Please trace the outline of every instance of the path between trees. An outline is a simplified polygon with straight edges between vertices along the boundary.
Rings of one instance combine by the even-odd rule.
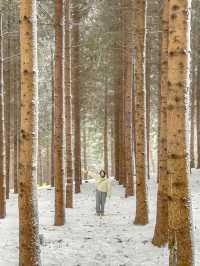
[[[82,193],[74,195],[74,209],[70,209],[66,210],[66,225],[62,227],[57,227],[53,226],[54,218],[54,193],[53,189],[39,189],[40,232],[42,243],[41,247],[42,257],[43,266],[157,266],[168,266],[168,255],[167,248],[156,248],[151,243],[151,239],[153,235],[155,216],[155,197],[156,193],[155,189],[156,185],[151,180],[149,184],[150,222],[147,226],[137,226],[133,225],[133,220],[135,212],[135,197],[124,199],[124,189],[113,181],[112,199],[107,201],[106,208],[106,216],[101,219],[95,215],[95,187],[93,182],[82,184]],[[0,248],[0,265],[5,266],[18,266],[18,229],[17,196],[12,194],[11,198],[8,202],[8,211],[6,220],[0,221],[0,233],[1,237]],[[197,188],[197,183],[200,183],[199,172],[195,171],[193,182],[193,194],[195,226],[196,256],[197,266],[200,266],[200,209],[199,207],[200,193]]]

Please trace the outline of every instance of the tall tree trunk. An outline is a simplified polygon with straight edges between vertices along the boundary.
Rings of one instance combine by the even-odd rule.
[[[108,169],[108,91],[107,76],[106,79],[105,84],[105,88],[104,105],[104,171],[106,172],[106,176],[109,176]]]
[[[120,149],[119,145],[120,141],[119,136],[120,136],[119,119],[119,97],[120,83],[117,76],[120,76],[119,73],[115,73],[115,80],[114,84],[116,84],[115,87],[115,95],[114,110],[115,108],[114,115],[114,133],[115,131],[114,138],[114,144],[115,168],[115,176],[116,180],[120,182],[119,174],[120,170],[119,171],[120,163]]]
[[[47,171],[46,169],[47,183],[49,185],[51,185],[51,159],[50,146],[51,145],[47,144],[46,149],[46,161]]]
[[[111,145],[111,176],[114,177],[115,177],[115,141],[114,126],[114,121],[111,121],[111,139],[110,137]]]
[[[83,154],[84,170],[84,179],[87,180],[88,176],[88,172],[87,157],[87,137],[86,132],[86,128],[84,125],[83,132]]]
[[[169,0],[169,36],[168,59],[168,84],[167,107],[167,154],[168,156],[167,169],[170,187],[169,220],[169,234],[170,240],[169,244],[170,254],[170,259],[176,253],[176,266],[190,266],[194,265],[193,251],[191,215],[190,202],[191,202],[188,190],[188,183],[189,171],[187,163],[187,153],[189,152],[188,129],[188,107],[185,100],[188,96],[189,74],[189,42],[190,10],[189,1],[185,0],[181,1],[173,0]]]
[[[5,162],[6,164],[5,157],[5,135],[4,116],[4,92],[3,73],[3,40],[2,21],[2,16],[0,12],[0,219],[5,218],[6,214],[6,184]]]
[[[54,157],[54,140],[55,134],[54,136],[55,124],[55,116],[54,118],[55,105],[54,100],[55,102],[54,89],[54,72],[55,74],[54,67],[54,61],[53,54],[52,52],[51,65],[52,83],[52,102],[51,119],[51,127],[52,125],[51,134],[51,187],[54,187],[55,183],[54,172],[54,164],[55,166]]]
[[[196,100],[197,104],[196,113],[197,111],[196,118],[197,134],[197,167],[199,170],[200,166],[200,67],[198,64],[197,71],[197,79],[196,96]]]
[[[38,150],[38,155],[39,167],[38,167],[39,169],[38,174],[39,178],[39,182],[38,182],[40,186],[42,186],[44,181],[43,177],[44,177],[43,161],[42,154],[42,149],[40,146]]]
[[[66,0],[65,5],[65,111],[66,133],[66,145],[67,167],[67,175],[66,196],[66,207],[68,208],[72,208],[73,206],[73,179],[72,160],[72,105],[71,84],[71,64],[70,49],[71,45],[70,30],[70,24],[69,26],[70,18],[70,10],[69,12],[70,4],[70,0]]]
[[[162,24],[161,31],[162,29],[161,52],[161,65],[159,90],[159,99],[160,113],[158,123],[158,127],[160,131],[159,144],[159,154],[158,152],[159,169],[158,174],[159,172],[158,181],[159,179],[157,198],[157,214],[154,235],[152,242],[155,245],[159,247],[166,244],[168,240],[168,184],[169,186],[167,175],[167,108],[166,110],[167,104],[168,80],[168,15],[169,11],[168,0],[163,1],[163,7],[161,13],[162,20]]]
[[[150,153],[151,135],[151,41],[150,34],[151,33],[147,32],[146,43],[146,128],[147,154],[147,176],[149,180],[150,178]],[[148,31],[150,30],[149,28]]]
[[[117,9],[116,12],[116,16],[119,17],[118,24],[113,26],[120,28],[120,34],[117,38],[117,40],[114,44],[113,55],[113,60],[114,78],[113,83],[114,89],[113,87],[114,93],[114,144],[114,151],[115,163],[114,161],[115,167],[115,179],[121,183],[120,176],[120,152],[121,148],[120,141],[121,132],[120,127],[120,102],[121,98],[120,97],[120,93],[122,86],[122,55],[121,57],[122,51],[122,43],[120,47],[119,44],[120,40],[121,42],[121,19],[122,9]]]
[[[10,187],[10,145],[10,126],[11,128],[10,122],[10,118],[11,114],[10,112],[11,88],[11,73],[12,65],[10,61],[10,59],[8,65],[7,85],[6,91],[5,106],[5,117],[6,125],[5,123],[6,142],[6,198],[9,199]],[[11,16],[11,6],[12,0],[9,0],[9,6],[8,25],[8,31],[12,32],[11,31],[11,23],[12,25]],[[8,53],[8,58],[12,57],[11,56],[11,36],[8,36],[8,45],[7,49]]]
[[[125,8],[125,0],[121,0],[120,2],[121,6],[121,12],[120,17],[121,23],[120,28],[121,40],[121,44],[122,44],[120,53],[121,61],[121,78],[120,85],[121,85],[119,97],[120,100],[119,105],[120,110],[119,115],[119,132],[120,130],[119,141],[120,139],[119,146],[120,149],[119,154],[119,183],[126,187],[126,171],[125,150],[125,137],[124,116],[124,102],[125,82],[125,69],[126,63],[125,59],[126,59],[125,55],[126,51],[125,38],[125,12],[124,14]]]
[[[125,100],[125,104],[124,109],[125,113],[124,117],[125,121],[125,149],[126,169],[126,197],[131,196],[134,194],[133,183],[133,172],[132,161],[133,163],[132,156],[132,91],[133,69],[133,64],[132,60],[133,54],[133,19],[133,10],[132,1],[130,0],[126,0],[125,3],[125,9],[124,13],[125,19],[125,40],[126,44],[125,59],[125,85],[124,90]]]
[[[142,0],[136,2],[135,8],[136,12],[136,26],[135,47],[136,51],[135,60],[135,84],[136,110],[135,114],[136,146],[136,215],[134,223],[143,225],[148,223],[148,213],[146,185],[146,175],[145,160],[146,156],[145,133],[145,112],[144,89],[144,70],[143,72],[145,62],[144,57],[144,52],[145,30],[145,19],[146,1]]]
[[[19,146],[19,111],[18,113],[19,107],[19,84],[18,80],[19,76],[19,72],[18,70],[19,66],[18,59],[15,63],[14,73],[15,77],[14,88],[14,126],[14,193],[18,193],[18,164]],[[16,52],[18,52],[18,49],[16,49]],[[15,43],[16,45],[16,40]]]
[[[55,225],[59,226],[64,225],[65,221],[65,211],[64,188],[63,153],[63,110],[64,76],[64,49],[63,45],[64,31],[64,4],[63,0],[56,0],[55,5],[55,66],[54,101],[55,106],[54,115],[55,122],[54,135],[54,167],[55,189]]]
[[[136,146],[136,139],[135,122],[135,99],[136,101],[135,96],[135,66],[134,57],[133,60],[133,74],[132,91],[132,137],[133,157],[132,155],[133,159],[133,163],[132,161],[133,167],[133,176],[135,176],[135,162]]]
[[[20,34],[21,56],[21,120],[20,149],[19,172],[19,265],[22,266],[24,265],[37,266],[41,265],[40,255],[38,210],[37,203],[37,163],[38,129],[38,112],[37,103],[38,99],[37,82],[37,20],[36,1],[33,0],[28,2],[25,0],[21,0],[20,5]]]
[[[194,139],[195,125],[194,121],[195,113],[195,77],[196,77],[195,73],[195,69],[194,62],[193,63],[192,72],[192,76],[191,93],[190,99],[191,105],[191,126],[190,124],[191,129],[190,150],[190,169],[195,168],[195,162],[194,145]]]
[[[71,15],[73,27],[72,26],[71,43],[71,48],[72,46],[71,52],[72,56],[71,60],[72,70],[71,68],[72,74],[72,93],[74,100],[74,141],[75,145],[74,150],[74,161],[75,189],[75,193],[80,193],[81,175],[81,140],[80,117],[80,37],[79,26],[80,20],[79,5],[79,1],[77,0],[72,0],[71,3]]]

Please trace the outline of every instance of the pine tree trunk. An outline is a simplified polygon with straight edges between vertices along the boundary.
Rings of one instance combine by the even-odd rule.
[[[47,169],[46,173],[47,179],[47,184],[50,185],[51,185],[51,159],[50,146],[51,145],[47,144],[46,151],[46,163]]]
[[[18,120],[19,112],[18,114],[19,106],[19,87],[18,78],[15,78],[14,87],[14,126],[14,193],[18,193],[18,164],[19,146],[19,118]],[[18,70],[19,66],[18,59],[16,63],[15,61],[15,77],[19,77],[19,72]],[[18,48],[17,51],[15,52],[18,52]]]
[[[196,100],[197,104],[196,113],[197,111],[196,118],[197,134],[197,169],[199,169],[200,167],[200,67],[198,64],[197,71],[197,79],[196,96]]]
[[[115,140],[114,127],[114,123],[112,120],[111,125],[111,176],[114,177],[115,177]]]
[[[5,124],[6,144],[6,198],[9,199],[10,187],[10,143],[10,126],[11,128],[10,122],[10,118],[11,112],[10,114],[10,109],[11,103],[10,105],[11,95],[11,64],[9,61],[8,70],[6,91],[5,104]],[[8,39],[8,44],[7,49],[8,53],[8,57],[11,57],[11,36],[9,36]],[[11,14],[9,14],[8,19],[8,31],[11,31]],[[11,13],[11,9],[10,8],[11,4],[11,0],[9,2],[9,13]]]
[[[63,153],[63,110],[64,76],[64,49],[63,45],[64,31],[64,4],[63,0],[56,0],[55,5],[55,70],[54,93],[54,102],[55,106],[54,113],[54,121],[55,125],[54,132],[54,166],[55,188],[55,225],[59,226],[64,225],[65,221],[65,211],[64,188]]]
[[[145,29],[145,11],[146,9],[145,4],[145,0],[141,0],[136,2],[135,8],[136,12],[136,26],[135,47],[136,51],[135,60],[135,95],[136,101],[135,110],[136,108],[135,117],[136,143],[136,215],[134,223],[143,225],[148,223],[148,208],[147,203],[146,180],[146,173],[145,160],[146,156],[145,133],[145,111],[144,88],[144,70],[143,72],[145,62],[144,57],[144,51]]]
[[[169,242],[170,255],[176,254],[176,266],[190,266],[194,265],[192,235],[192,229],[190,209],[190,200],[188,184],[189,172],[187,161],[188,160],[187,155],[189,151],[188,131],[189,123],[188,107],[185,100],[188,96],[189,74],[189,33],[190,19],[189,21],[190,10],[189,1],[185,0],[181,1],[173,0],[169,0],[169,35],[168,58],[168,84],[167,107],[167,154],[168,156],[167,169],[170,187],[169,220],[170,244]]]
[[[38,124],[38,115],[37,100],[38,102],[37,79],[37,20],[36,1],[27,2],[26,0],[21,0],[20,5],[20,34],[21,56],[21,121],[20,144],[19,175],[19,265],[22,266],[24,265],[37,266],[41,265],[40,254],[38,211],[37,202],[37,168]]]
[[[133,155],[133,163],[132,161],[133,167],[133,176],[135,176],[135,162],[136,146],[136,139],[135,122],[135,99],[136,101],[135,96],[135,63],[133,58],[133,74],[132,91],[132,139]]]
[[[159,154],[161,150],[159,146],[161,142],[160,139],[160,123],[158,122],[158,126],[157,141],[157,158],[161,158],[160,157],[160,154]],[[160,170],[159,162],[161,162],[157,159],[157,163],[156,167],[154,167],[155,165],[153,159],[152,160],[152,167],[157,170],[153,171],[153,170],[151,171],[156,172],[157,176],[157,183],[159,183],[159,168]],[[162,43],[162,32],[161,27],[163,23],[162,22],[162,18],[160,15],[160,19],[159,32],[160,30],[159,39],[159,47],[161,47]],[[160,121],[161,121],[161,118],[160,101],[158,101],[157,116],[158,121]],[[160,86],[161,82],[161,66],[159,63],[158,70],[159,70],[158,74],[159,78],[158,76],[159,87]],[[159,57],[158,62],[161,63],[161,49],[159,49]],[[161,91],[159,88],[158,95],[158,99],[161,99],[161,94],[160,96]],[[159,6],[160,8],[160,10],[162,10],[162,6],[163,2],[160,2]],[[151,156],[152,154],[151,158],[153,158],[153,152],[151,148]]]
[[[126,169],[126,197],[131,196],[134,194],[133,180],[132,153],[132,91],[133,69],[133,64],[132,60],[133,54],[133,28],[132,9],[133,11],[132,1],[128,1],[126,0],[125,3],[125,9],[124,13],[125,19],[125,40],[126,44],[125,59],[126,66],[125,67],[125,85],[124,89],[125,101],[124,111],[125,111],[125,149]]]
[[[71,64],[70,49],[71,45],[70,30],[70,24],[69,26],[70,18],[70,13],[69,9],[70,5],[70,0],[66,0],[65,5],[65,111],[66,133],[66,145],[67,167],[67,171],[66,169],[67,175],[66,196],[66,208],[72,208],[73,206],[73,178],[72,159],[72,105],[71,84]]]
[[[115,167],[115,179],[121,183],[120,178],[120,136],[121,132],[120,127],[120,92],[122,85],[122,55],[121,57],[122,49],[122,43],[120,47],[118,43],[121,41],[120,36],[121,38],[121,32],[120,35],[117,39],[116,43],[114,45],[113,65],[114,71],[114,81],[113,83],[114,87],[113,89],[115,94],[114,95],[114,157],[115,163],[114,161]],[[119,18],[118,24],[117,25],[120,29],[121,25],[121,13],[122,13],[121,9],[117,9],[119,10],[116,10],[116,14]]]
[[[192,71],[192,77],[191,92],[191,96],[190,100],[191,104],[191,126],[190,124],[191,130],[190,148],[190,169],[195,168],[195,162],[194,145],[194,141],[195,125],[194,121],[195,113],[195,68],[193,64]]]
[[[151,43],[150,34],[148,31],[146,39],[146,80],[146,127],[147,145],[147,178],[150,179],[150,150],[151,132]]]
[[[88,172],[87,157],[87,137],[86,132],[86,128],[84,125],[83,132],[83,156],[84,170],[83,168],[84,172],[83,170],[84,174],[84,179],[87,180],[88,176]]]
[[[42,154],[42,150],[43,149],[39,148],[38,153],[39,157],[38,155],[39,167],[38,175],[39,177],[39,182],[38,182],[40,186],[42,186],[44,181],[43,176],[43,165]]]
[[[72,93],[74,101],[74,144],[75,142],[74,151],[74,164],[75,186],[75,193],[80,193],[81,175],[81,139],[80,116],[80,38],[79,25],[80,21],[79,6],[79,1],[77,0],[72,0],[71,13],[72,22],[73,24],[71,36],[71,48],[72,46],[71,53],[72,55],[71,60],[72,86]]]
[[[161,13],[162,20],[162,24],[161,31],[162,29],[161,50],[161,65],[159,90],[159,99],[160,113],[158,123],[158,127],[160,131],[159,134],[160,135],[159,140],[160,141],[159,146],[158,160],[159,162],[159,169],[158,174],[159,172],[158,181],[159,179],[157,198],[157,211],[156,222],[153,240],[152,241],[153,244],[159,247],[166,244],[168,240],[168,189],[167,166],[167,111],[166,106],[167,108],[168,78],[168,15],[169,11],[168,0],[164,0],[163,7]]]
[[[55,109],[55,105],[54,100],[55,100],[54,91],[54,61],[53,54],[52,52],[51,65],[52,83],[52,102],[51,119],[51,127],[52,125],[51,132],[51,187],[54,187],[55,183],[54,172],[54,163],[55,165],[54,158],[54,136],[55,122],[54,113]]]
[[[114,133],[115,131],[114,138],[114,147],[115,153],[114,151],[115,169],[115,177],[117,181],[120,181],[119,177],[120,157],[120,149],[119,145],[120,141],[119,138],[120,134],[119,129],[120,131],[119,124],[119,95],[120,83],[117,76],[121,76],[120,75],[119,73],[115,73],[115,83],[113,84],[117,84],[115,86],[115,98],[114,107],[115,111],[114,112]]]
[[[120,110],[119,119],[119,129],[120,133],[119,138],[120,140],[119,145],[120,149],[119,154],[120,152],[119,161],[119,183],[126,187],[126,171],[125,150],[125,139],[124,114],[124,110],[125,102],[124,104],[125,80],[125,73],[126,59],[125,55],[126,51],[125,40],[125,15],[124,10],[125,12],[125,0],[120,0],[121,6],[121,16],[120,14],[121,23],[120,27],[121,31],[121,44],[122,44],[120,56],[121,58],[121,78],[120,99],[119,106]]]
[[[104,108],[104,171],[106,172],[106,176],[109,176],[108,169],[108,99],[107,101],[108,96],[108,92],[107,89],[108,91],[107,82],[107,76],[106,78],[105,85]]]
[[[1,142],[0,149],[0,219],[5,218],[6,214],[6,181],[5,162],[6,164],[5,157],[5,134],[4,115],[4,92],[3,73],[3,40],[2,21],[2,16],[0,13],[0,144]]]

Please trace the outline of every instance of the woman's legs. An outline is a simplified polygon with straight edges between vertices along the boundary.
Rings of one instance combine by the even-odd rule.
[[[104,215],[104,211],[105,205],[107,194],[106,192],[101,192],[101,202],[100,209],[101,215]]]
[[[96,212],[99,216],[100,215],[101,209],[101,192],[97,190],[96,191]]]

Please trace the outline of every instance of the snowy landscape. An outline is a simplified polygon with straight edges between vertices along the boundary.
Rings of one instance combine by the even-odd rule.
[[[168,266],[168,248],[156,248],[151,244],[154,228],[156,208],[156,184],[153,176],[148,184],[148,189],[150,220],[148,225],[144,226],[137,226],[133,225],[133,221],[135,213],[135,197],[124,198],[124,189],[112,179],[112,195],[111,199],[107,201],[106,210],[106,215],[100,218],[95,215],[95,186],[93,180],[82,185],[82,193],[74,195],[74,209],[67,209],[66,216],[66,225],[61,227],[54,227],[54,190],[49,187],[39,189],[40,234],[41,242],[41,251],[42,265],[47,266],[157,266]],[[17,195],[11,194],[10,200],[8,200],[7,213],[7,218],[0,221],[0,266],[18,266],[18,222]],[[200,185],[200,171],[193,169],[191,177],[191,187],[193,206],[194,228],[195,258],[196,266],[200,266],[200,193],[199,189]]]

